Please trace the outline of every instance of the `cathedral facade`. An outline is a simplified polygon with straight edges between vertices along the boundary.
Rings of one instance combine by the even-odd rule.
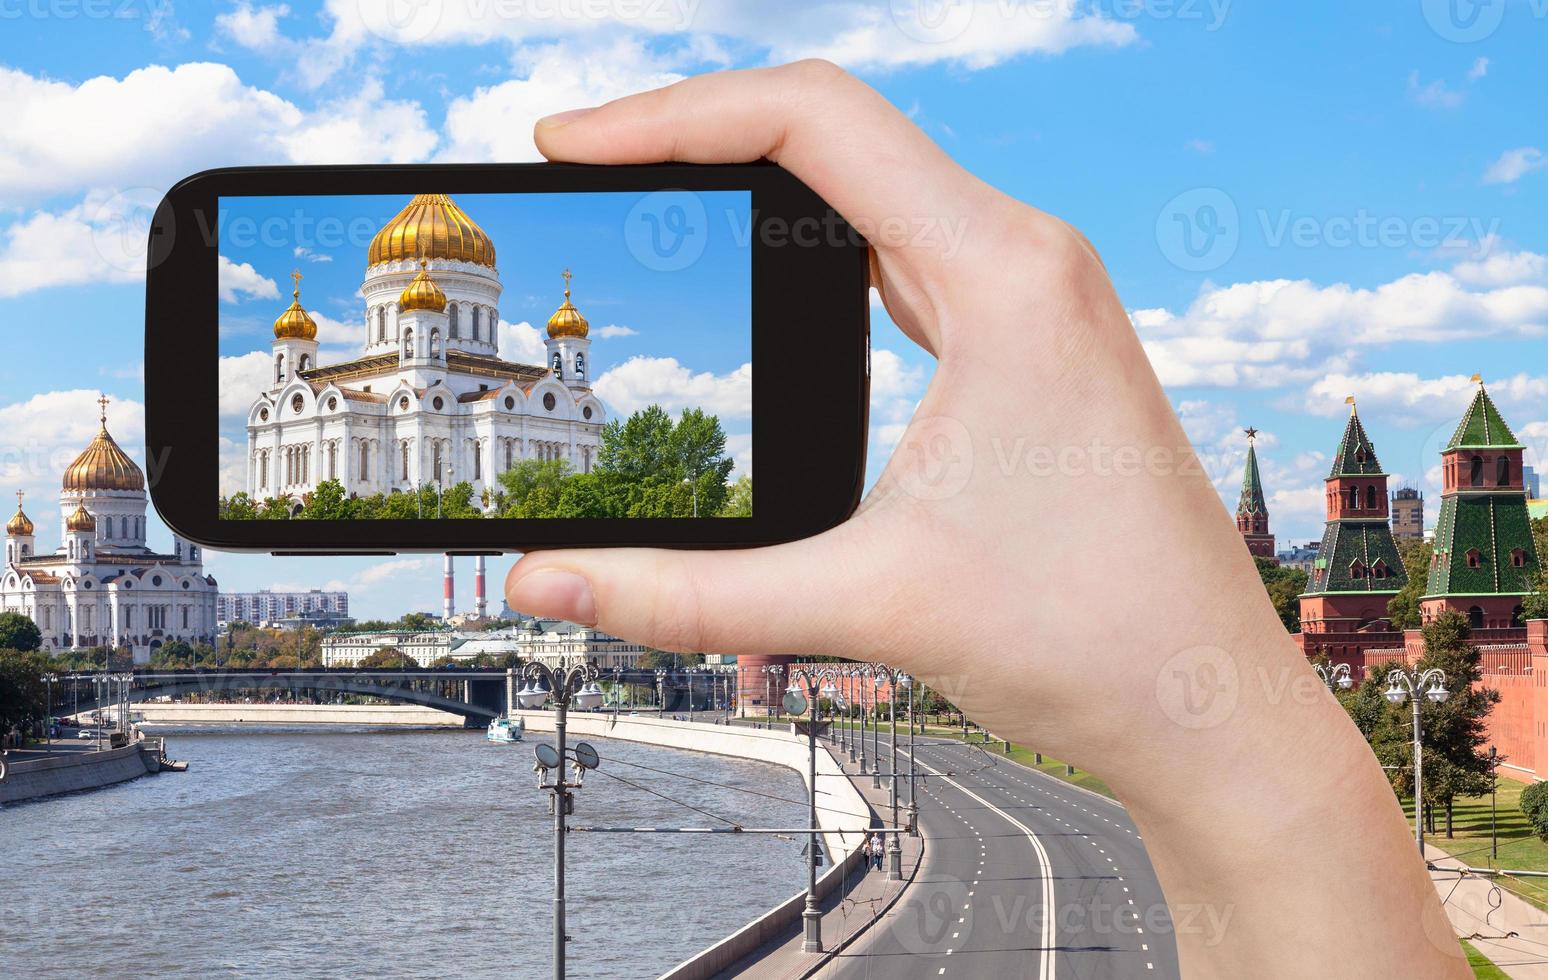
[[[20,506],[6,526],[4,574],[0,578],[0,608],[27,616],[40,628],[44,650],[59,651],[103,646],[128,651],[137,665],[148,662],[151,651],[171,640],[211,644],[215,639],[217,582],[203,572],[200,548],[174,536],[171,554],[152,551],[146,544],[147,499],[143,472],[118,445],[106,428],[105,409],[99,433],[65,471],[60,498],[60,546],[51,552],[39,553],[35,525]]]
[[[444,193],[416,195],[374,238],[368,250],[362,288],[366,337],[360,356],[342,363],[319,365],[316,323],[301,305],[298,272],[292,303],[274,323],[271,386],[256,395],[247,419],[247,492],[252,499],[286,498],[294,509],[323,481],[337,480],[352,497],[469,482],[476,502],[487,506],[501,472],[524,459],[563,460],[576,472],[589,472],[596,462],[606,410],[590,389],[589,324],[570,300],[569,271],[565,271],[564,299],[547,323],[546,364],[529,366],[499,357],[497,305],[503,288],[491,238]]]

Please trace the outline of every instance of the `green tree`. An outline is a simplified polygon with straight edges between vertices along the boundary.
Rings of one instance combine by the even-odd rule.
[[[250,520],[257,519],[258,513],[257,508],[249,495],[243,491],[228,497],[221,497],[218,512],[220,519],[229,520]]]
[[[22,651],[34,651],[40,648],[42,640],[41,633],[33,620],[21,614],[13,612],[0,613],[0,648]]]
[[[303,519],[316,520],[347,520],[354,516],[350,500],[342,484],[337,479],[323,481],[306,497],[305,502],[298,516]]]
[[[599,469],[635,481],[664,475],[673,476],[679,471],[681,460],[674,458],[672,442],[673,424],[667,412],[658,405],[651,405],[622,420],[613,419],[604,425],[597,465]]]
[[[1430,542],[1420,539],[1409,539],[1398,542],[1400,554],[1404,564],[1407,580],[1403,588],[1388,603],[1388,615],[1394,629],[1398,630],[1418,628],[1421,624],[1420,599],[1425,593],[1433,548]]]
[[[368,655],[359,662],[358,666],[364,668],[385,668],[394,669],[415,668],[420,666],[414,658],[394,648],[388,647],[382,647]]]
[[[25,735],[29,734],[37,723],[47,718],[45,684],[42,677],[50,667],[49,657],[39,652],[0,648],[0,734],[18,731]]]
[[[730,486],[724,503],[719,513],[720,517],[741,518],[752,517],[753,511],[752,476],[744,475]]]
[[[1284,567],[1267,558],[1255,556],[1255,562],[1263,584],[1286,630],[1291,633],[1299,632],[1300,627],[1299,612],[1299,597],[1305,590],[1308,576],[1304,571]]]

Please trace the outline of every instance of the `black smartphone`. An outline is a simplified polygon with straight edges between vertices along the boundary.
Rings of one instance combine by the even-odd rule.
[[[534,164],[247,168],[210,171],[187,178],[166,194],[152,223],[146,301],[147,474],[154,506],[176,534],[213,548],[283,553],[504,552],[567,546],[737,547],[777,543],[818,533],[852,514],[862,490],[869,386],[868,245],[816,193],[775,165],[606,167]]]

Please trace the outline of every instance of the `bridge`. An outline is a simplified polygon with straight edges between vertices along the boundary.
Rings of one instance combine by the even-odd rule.
[[[466,727],[482,727],[508,711],[510,695],[524,684],[520,669],[467,667],[411,668],[196,669],[141,669],[133,672],[128,696],[131,703],[215,692],[243,691],[354,694],[429,707],[462,716]],[[687,671],[673,671],[659,679],[653,669],[602,671],[599,681],[638,685],[661,692],[665,711],[688,711],[690,684],[701,711],[708,686]],[[101,674],[82,672],[62,677],[54,686],[55,710],[90,711],[99,707],[98,689],[93,682]],[[107,704],[113,703],[116,690],[100,699]]]

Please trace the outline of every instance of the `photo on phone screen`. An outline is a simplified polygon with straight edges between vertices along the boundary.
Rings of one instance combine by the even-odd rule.
[[[395,520],[752,517],[752,252],[750,193],[714,190],[686,195],[681,207],[665,207],[655,194],[646,220],[629,220],[645,195],[626,192],[220,197],[218,226],[220,421],[219,517],[223,520]]]

